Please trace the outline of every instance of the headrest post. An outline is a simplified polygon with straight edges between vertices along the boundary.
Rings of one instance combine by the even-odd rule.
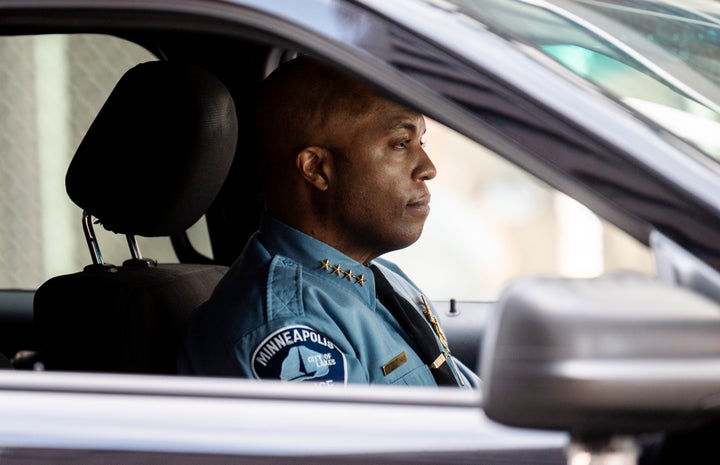
[[[141,260],[143,258],[137,241],[134,235],[131,234],[127,234],[126,237],[127,242],[130,249],[130,252],[133,259]]]
[[[86,211],[83,211],[82,221],[83,223],[83,229],[92,260],[93,264],[98,265],[102,265],[103,263],[102,255],[96,238],[92,224],[92,215]]]

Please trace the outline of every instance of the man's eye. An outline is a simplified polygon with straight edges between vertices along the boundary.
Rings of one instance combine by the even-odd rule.
[[[398,149],[406,149],[412,143],[412,139],[404,139],[394,143],[393,146]],[[421,147],[425,147],[425,142],[421,140],[421,141],[418,142]]]

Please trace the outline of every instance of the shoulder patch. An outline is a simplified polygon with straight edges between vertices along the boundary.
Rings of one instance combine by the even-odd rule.
[[[259,379],[272,379],[284,381],[306,381],[324,384],[347,383],[347,370],[345,356],[332,341],[315,329],[302,325],[291,325],[279,329],[268,336],[258,345],[252,356],[252,367],[254,376]]]

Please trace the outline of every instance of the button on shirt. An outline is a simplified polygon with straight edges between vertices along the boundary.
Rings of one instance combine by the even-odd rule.
[[[260,230],[250,240],[237,261],[222,280],[209,300],[193,313],[183,345],[178,355],[178,368],[181,373],[217,376],[232,376],[289,381],[306,381],[323,384],[371,383],[436,386],[430,368],[420,360],[406,334],[392,315],[377,299],[372,270],[326,244],[265,215]],[[399,294],[419,306],[422,298],[419,290],[398,267],[382,259],[371,262],[377,266]],[[478,378],[454,358],[450,362],[460,385],[473,386],[478,384]]]

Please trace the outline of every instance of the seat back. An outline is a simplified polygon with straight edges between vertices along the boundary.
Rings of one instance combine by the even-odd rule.
[[[194,308],[207,299],[227,267],[214,265],[158,264],[141,256],[135,236],[171,236],[183,232],[201,218],[219,191],[229,171],[237,143],[237,119],[231,95],[216,77],[194,66],[164,62],[148,62],[129,70],[118,83],[89,129],[71,162],[66,177],[66,188],[70,198],[84,210],[83,224],[93,263],[80,272],[51,278],[36,291],[34,303],[34,315],[40,350],[40,359],[47,369],[147,373],[174,373],[176,348],[187,317]],[[120,266],[105,263],[93,231],[93,219],[107,230],[127,236],[131,257]]]

